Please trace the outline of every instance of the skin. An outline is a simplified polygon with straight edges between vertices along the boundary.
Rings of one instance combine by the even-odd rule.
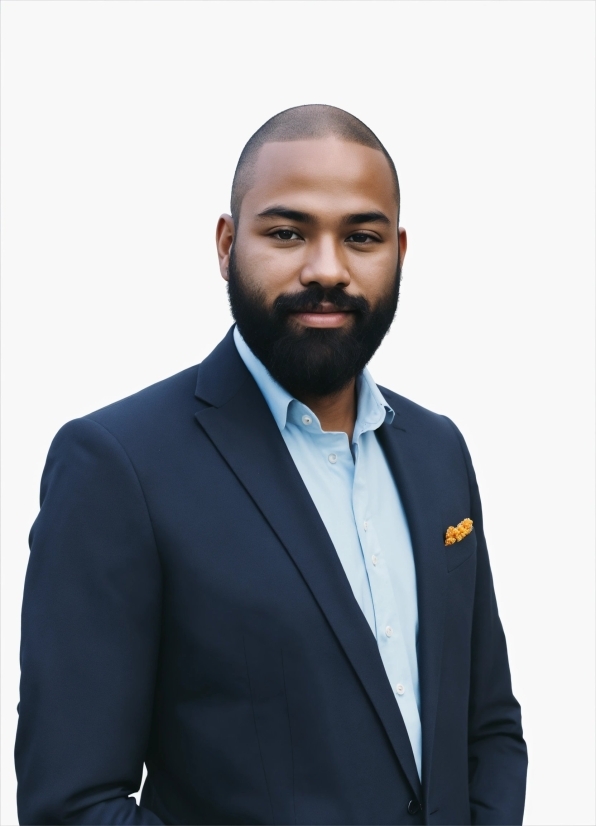
[[[407,246],[406,231],[398,226],[398,210],[388,163],[382,152],[330,136],[321,139],[267,143],[260,149],[252,175],[252,182],[243,199],[237,228],[230,215],[223,214],[217,222],[216,239],[221,275],[227,281],[231,246],[234,241],[237,265],[248,285],[260,288],[269,307],[280,294],[298,292],[315,281],[326,289],[340,284],[347,293],[364,296],[373,308],[388,291],[394,281],[399,254],[403,263]],[[351,441],[356,417],[356,394],[354,381],[334,395],[299,399],[313,410],[325,431],[345,432]],[[342,312],[327,302],[312,313],[295,313],[292,323],[310,327],[337,327],[351,325],[352,313]]]

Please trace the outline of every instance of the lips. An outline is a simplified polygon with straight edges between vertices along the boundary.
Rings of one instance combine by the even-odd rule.
[[[293,311],[291,314],[297,321],[301,325],[312,328],[338,328],[343,326],[347,323],[347,319],[352,315],[352,311],[342,310],[337,308],[333,305],[328,304],[327,306],[317,306],[310,310]]]
[[[305,307],[291,312],[298,314],[344,314],[354,311],[341,308],[327,302],[310,307]]]
[[[316,314],[320,315],[335,314],[346,314],[354,311],[339,309],[326,309],[314,308],[312,309],[304,309],[292,311],[292,313],[297,315],[308,314]]]

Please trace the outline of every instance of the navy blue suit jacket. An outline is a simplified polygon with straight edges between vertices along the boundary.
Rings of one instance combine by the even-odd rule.
[[[31,824],[522,824],[527,760],[518,704],[512,694],[505,640],[497,611],[474,472],[464,441],[452,422],[384,389],[397,417],[377,431],[404,504],[413,541],[418,587],[423,776],[420,784],[408,736],[370,628],[356,601],[330,539],[260,392],[240,359],[230,333],[203,363],[63,427],[53,441],[43,476],[40,513],[33,527],[22,617],[21,688],[16,755],[20,823]],[[444,546],[445,530],[468,516],[475,522],[471,535],[449,547]],[[140,787],[144,762],[148,771],[139,807],[130,795]]]

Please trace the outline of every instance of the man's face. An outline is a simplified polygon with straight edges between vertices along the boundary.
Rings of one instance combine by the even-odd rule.
[[[398,208],[388,162],[380,151],[331,137],[322,139],[264,144],[252,172],[252,184],[244,196],[237,228],[228,215],[219,218],[217,237],[221,271],[228,284],[231,308],[243,337],[274,377],[298,398],[333,394],[347,385],[369,360],[390,326],[397,304],[400,270],[406,247],[405,231],[398,229]]]

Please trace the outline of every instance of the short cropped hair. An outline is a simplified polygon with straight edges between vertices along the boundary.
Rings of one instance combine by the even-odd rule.
[[[245,194],[252,184],[251,174],[259,151],[265,143],[318,139],[333,135],[347,142],[355,143],[381,151],[387,160],[394,186],[399,222],[400,192],[398,176],[393,160],[381,142],[369,127],[353,115],[344,110],[333,106],[320,104],[311,104],[290,108],[275,115],[260,127],[247,142],[242,151],[234,175],[231,196],[231,212],[234,223],[238,227],[241,204]]]

